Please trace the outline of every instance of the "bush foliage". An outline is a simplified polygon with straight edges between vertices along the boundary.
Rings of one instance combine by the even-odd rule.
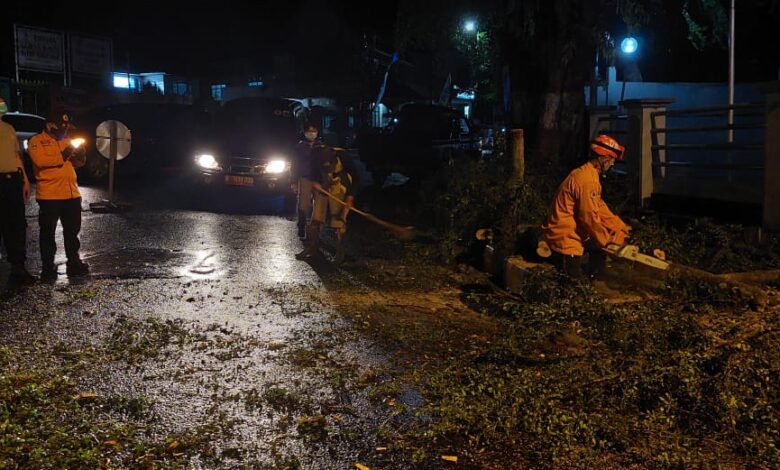
[[[674,296],[650,302],[615,305],[606,303],[587,286],[570,287],[550,274],[529,278],[523,294],[524,302],[497,296],[466,296],[466,301],[487,314],[507,316],[505,332],[471,363],[460,358],[430,377],[426,384],[434,424],[420,431],[423,436],[438,442],[463,442],[465,453],[479,460],[480,449],[489,448],[516,461],[535,462],[535,466],[563,468],[656,467],[724,466],[738,469],[748,465],[772,467],[780,464],[777,444],[780,440],[780,389],[776,386],[780,373],[775,353],[780,347],[780,322],[775,315],[758,314],[748,309],[743,299],[726,295],[705,297],[679,280],[669,285]]]

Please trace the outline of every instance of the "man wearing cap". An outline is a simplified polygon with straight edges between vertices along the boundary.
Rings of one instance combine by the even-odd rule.
[[[600,179],[614,164],[617,159],[623,159],[624,149],[614,138],[604,135],[599,135],[590,143],[590,158],[588,162],[572,171],[557,190],[546,225],[543,226],[543,236],[553,253],[552,258],[557,267],[572,278],[584,279],[583,256],[587,250],[589,254],[588,274],[597,274],[604,266],[606,259],[604,249],[611,245],[624,245],[630,229],[619,217],[613,214],[601,198],[602,189]]]
[[[79,255],[80,243],[78,237],[81,226],[81,196],[79,191],[75,169],[83,166],[85,162],[84,155],[76,151],[79,141],[68,137],[67,132],[70,122],[68,115],[63,113],[54,113],[47,118],[45,130],[29,139],[28,150],[37,182],[36,199],[39,205],[40,245],[42,264],[41,280],[56,280],[57,271],[54,261],[56,250],[55,233],[58,220],[62,222],[65,249],[67,258],[66,273],[70,276],[85,275],[88,271],[88,265],[81,260]]]
[[[8,259],[12,266],[9,278],[9,284],[23,285],[33,283],[35,280],[25,268],[26,256],[26,232],[25,201],[29,200],[31,190],[21,157],[21,153],[15,129],[9,124],[0,120],[0,234],[5,246]],[[8,109],[4,100],[0,97],[0,117],[6,113]]]

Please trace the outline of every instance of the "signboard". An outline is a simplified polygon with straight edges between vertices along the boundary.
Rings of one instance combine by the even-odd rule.
[[[74,34],[69,33],[68,37],[70,53],[70,69],[72,73],[102,75],[112,72],[112,43],[110,39]]]
[[[16,47],[16,56],[18,69],[22,70],[64,73],[64,36],[62,32],[27,27],[15,25]]]

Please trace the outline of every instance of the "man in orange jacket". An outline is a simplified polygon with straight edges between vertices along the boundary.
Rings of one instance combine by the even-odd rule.
[[[68,115],[63,113],[54,113],[47,120],[45,130],[30,139],[28,145],[28,151],[32,161],[34,173],[37,180],[36,199],[39,205],[40,245],[42,264],[41,280],[56,280],[57,271],[54,261],[56,250],[55,233],[58,220],[62,222],[65,249],[67,258],[66,273],[71,276],[88,274],[88,265],[81,261],[79,254],[80,244],[78,237],[81,226],[81,197],[77,183],[75,168],[83,166],[85,162],[84,155],[76,150],[78,146],[78,140],[69,138],[67,132],[70,122]]]
[[[582,262],[585,251],[589,252],[589,273],[594,274],[603,268],[606,258],[604,250],[609,244],[623,245],[630,229],[619,217],[612,213],[601,198],[602,189],[600,179],[614,164],[615,160],[623,158],[625,149],[614,138],[604,135],[599,135],[590,143],[590,160],[570,173],[557,190],[551,209],[551,213],[543,230],[544,239],[548,244],[553,253],[553,261],[564,273],[574,278],[584,278]]]

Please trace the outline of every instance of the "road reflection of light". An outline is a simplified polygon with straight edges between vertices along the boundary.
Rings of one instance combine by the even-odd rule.
[[[223,274],[223,270],[219,269],[219,259],[216,253],[210,249],[195,251],[195,261],[192,265],[186,266],[180,272],[181,275],[198,279],[213,279],[219,277]]]
[[[268,265],[267,280],[274,282],[283,282],[288,281],[293,277],[291,272],[294,268],[294,263],[300,263],[291,254],[291,249],[278,241],[274,243],[269,243],[266,247],[266,256],[270,261]],[[277,236],[282,236],[282,233]]]
[[[82,208],[89,208],[89,203],[99,202],[106,199],[108,196],[107,191],[102,187],[88,187],[80,185],[79,190],[81,194],[82,200]]]

